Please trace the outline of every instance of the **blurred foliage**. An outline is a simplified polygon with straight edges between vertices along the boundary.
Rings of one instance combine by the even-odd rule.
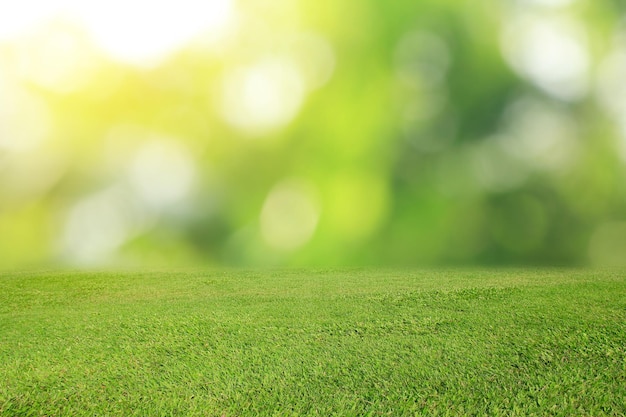
[[[336,2],[246,0],[180,3],[158,13],[139,1],[130,12],[113,1],[107,13],[53,11],[30,26],[3,33],[2,26],[34,13],[2,6],[0,24],[0,268],[52,265],[270,265],[623,264],[626,260],[626,30],[621,2],[581,0],[523,0],[466,2],[349,0]]]

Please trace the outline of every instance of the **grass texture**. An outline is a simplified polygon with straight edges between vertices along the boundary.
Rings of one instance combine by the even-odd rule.
[[[503,270],[451,269],[447,270],[363,269],[344,270],[275,270],[271,271],[197,270],[170,272],[0,272],[0,416],[329,416],[496,415],[625,416],[626,408],[626,272],[613,270],[518,269]]]

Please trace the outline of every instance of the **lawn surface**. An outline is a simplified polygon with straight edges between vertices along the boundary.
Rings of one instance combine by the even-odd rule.
[[[0,416],[88,416],[101,415],[138,416],[375,415],[501,415],[624,416],[626,412],[626,272],[614,270],[384,270],[334,270],[134,272],[0,272]]]

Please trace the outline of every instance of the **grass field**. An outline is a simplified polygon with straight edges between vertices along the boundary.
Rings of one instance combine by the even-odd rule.
[[[626,272],[614,270],[447,270],[355,269],[351,270],[321,270],[137,272],[42,272],[0,273],[0,415],[7,416],[193,416],[317,415],[321,416],[402,415],[501,415],[624,416],[626,412]]]

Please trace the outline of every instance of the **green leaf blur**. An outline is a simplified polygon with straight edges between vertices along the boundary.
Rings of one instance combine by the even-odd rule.
[[[8,18],[0,19],[0,268],[55,266],[239,265],[274,266],[538,264],[551,265],[613,265],[626,263],[626,83],[626,30],[619,2],[582,0],[432,1],[312,1],[214,0],[214,8],[193,10],[190,0],[170,9],[121,11],[109,21],[81,8],[82,18],[52,11],[23,32],[9,33],[13,16],[31,17],[33,11],[0,10]]]

